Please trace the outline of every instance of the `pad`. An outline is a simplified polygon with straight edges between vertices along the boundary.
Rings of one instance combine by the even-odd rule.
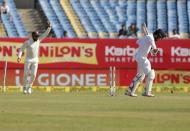
[[[146,75],[142,74],[137,73],[137,74],[134,78],[128,89],[128,92],[132,94],[134,94],[137,88],[140,83],[141,82],[142,82],[145,77],[145,76]]]
[[[148,73],[145,83],[145,93],[147,94],[152,91],[153,79],[154,81],[155,76],[155,72],[156,71],[152,70]]]

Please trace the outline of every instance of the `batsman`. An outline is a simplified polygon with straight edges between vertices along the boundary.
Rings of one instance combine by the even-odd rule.
[[[46,37],[47,37],[51,30],[51,25],[48,21],[48,27],[46,31],[41,35],[36,31],[32,32],[31,37],[27,40],[24,43],[20,48],[18,54],[17,62],[19,63],[21,60],[22,55],[25,49],[26,49],[26,55],[24,68],[23,83],[23,93],[26,94],[31,94],[32,92],[32,86],[36,76],[37,72],[39,59],[38,58],[40,42]]]
[[[149,61],[147,57],[150,51],[153,55],[156,55],[159,51],[159,50],[156,46],[155,42],[162,39],[166,37],[166,35],[162,29],[157,29],[153,34],[149,33],[147,28],[146,25],[147,24],[142,24],[142,30],[145,35],[144,37],[138,40],[137,41],[138,46],[139,46],[136,53],[134,57],[137,63],[137,73],[136,75],[129,86],[129,87],[126,92],[125,95],[129,95],[130,96],[135,97],[138,95],[134,93],[138,87],[138,86],[144,79],[146,76],[145,82],[145,86],[144,91],[142,95],[145,96],[152,97],[155,95],[153,94],[152,93],[152,89],[153,81],[155,77],[155,72],[151,67],[150,61]]]

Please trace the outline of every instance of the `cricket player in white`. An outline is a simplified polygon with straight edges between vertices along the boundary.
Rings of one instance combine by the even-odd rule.
[[[31,94],[32,90],[32,86],[36,76],[37,72],[39,59],[38,58],[40,42],[46,37],[47,37],[50,31],[51,31],[51,27],[50,23],[48,23],[48,27],[46,31],[41,35],[38,34],[38,32],[32,32],[32,36],[26,41],[24,43],[20,48],[19,50],[18,57],[17,61],[20,62],[21,60],[22,54],[26,48],[26,55],[24,68],[23,83],[23,93],[26,94]],[[28,79],[28,78],[30,74],[30,79]]]
[[[145,24],[143,24],[142,27],[143,31],[145,35],[144,37],[136,41],[139,46],[135,55],[135,59],[137,63],[137,73],[130,85],[126,93],[124,94],[135,97],[136,96],[135,92],[138,87],[138,86],[144,79],[146,75],[144,93],[141,95],[151,97],[155,96],[151,93],[154,77],[155,79],[155,73],[153,69],[151,69],[151,65],[150,62],[147,57],[150,51],[153,55],[156,55],[159,51],[159,50],[156,46],[155,41],[162,39],[166,37],[166,34],[160,29],[156,30],[153,34],[148,33],[148,31]]]

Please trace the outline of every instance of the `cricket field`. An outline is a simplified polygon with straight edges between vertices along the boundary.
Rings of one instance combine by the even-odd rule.
[[[123,91],[117,92],[117,96],[112,97],[108,95],[108,92],[104,91],[95,92],[87,91],[78,91],[68,93],[60,92],[52,92],[50,93],[37,91],[30,95],[26,95],[14,92],[0,93],[0,131],[190,131],[190,92],[184,93],[174,92],[173,94],[169,93],[156,93],[156,97],[152,98],[144,97],[139,95],[137,98],[125,96]]]

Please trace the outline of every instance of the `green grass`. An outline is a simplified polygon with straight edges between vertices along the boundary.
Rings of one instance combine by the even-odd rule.
[[[156,97],[150,98],[140,96],[136,98],[129,97],[123,95],[123,92],[119,92],[116,97],[112,97],[108,96],[107,92],[102,92],[79,91],[77,92],[66,93],[60,92],[47,93],[43,92],[35,92],[30,95],[25,95],[18,93],[10,93],[0,94],[0,131],[190,131],[190,93],[173,93],[175,94],[164,93],[156,94]]]

